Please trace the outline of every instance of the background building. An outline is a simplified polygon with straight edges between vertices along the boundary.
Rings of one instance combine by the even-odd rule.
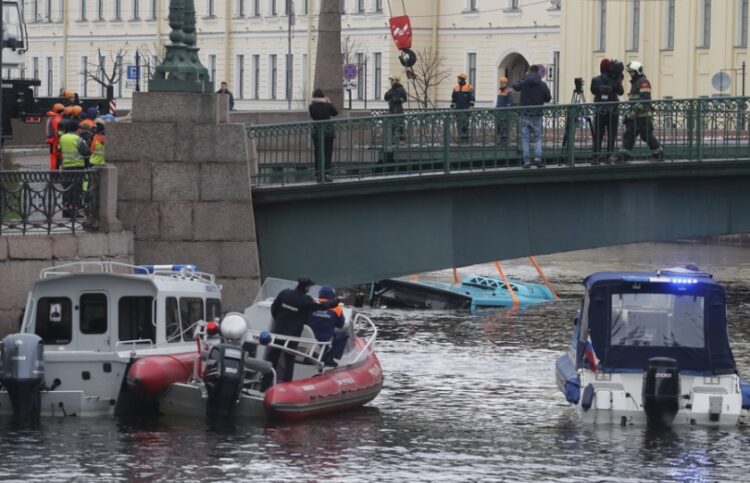
[[[519,78],[530,64],[542,64],[548,67],[550,85],[554,93],[555,71],[560,50],[560,0],[392,0],[390,13],[388,0],[342,0],[342,61],[359,66],[357,83],[352,89],[353,108],[383,108],[382,96],[388,87],[388,76],[399,72],[407,88],[411,87],[398,60],[398,52],[388,30],[388,17],[406,13],[411,17],[414,33],[413,49],[418,53],[436,52],[442,80],[431,92],[430,99],[438,105],[447,105],[456,74],[465,70],[475,86],[478,106],[493,106],[499,75]],[[170,30],[167,21],[169,0],[25,0],[25,12],[30,40],[25,76],[40,78],[39,96],[56,95],[62,87],[85,96],[100,96],[105,90],[92,77],[102,78],[101,69],[110,75],[114,69],[124,77],[114,85],[119,108],[128,108],[136,82],[126,80],[127,66],[135,65],[137,51],[144,73],[158,63]],[[198,45],[201,59],[218,88],[219,81],[228,81],[238,110],[305,109],[315,62],[317,18],[321,0],[296,0],[291,3],[294,12],[290,50],[288,3],[284,0],[196,0]],[[139,87],[145,91],[148,83],[142,80]]]
[[[644,64],[646,73],[651,81],[655,98],[673,97],[678,98],[717,95],[743,95],[741,64],[750,61],[748,54],[748,0],[588,0],[584,1],[564,1],[562,8],[562,41],[561,86],[565,92],[572,92],[574,77],[583,77],[588,85],[591,77],[597,74],[600,60],[605,57],[614,57],[627,61],[638,60]],[[721,91],[712,85],[713,76],[723,72],[731,79],[731,85]]]

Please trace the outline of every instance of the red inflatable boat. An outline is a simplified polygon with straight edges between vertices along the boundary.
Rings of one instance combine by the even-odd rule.
[[[196,351],[182,354],[147,356],[137,360],[130,366],[126,378],[130,390],[145,397],[157,398],[163,394],[175,383],[186,383],[193,372],[194,362],[197,356]]]

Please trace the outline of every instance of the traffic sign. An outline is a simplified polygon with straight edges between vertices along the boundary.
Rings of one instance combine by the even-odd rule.
[[[723,92],[731,87],[731,77],[725,72],[717,72],[712,78],[712,85],[718,92]]]
[[[127,79],[130,80],[134,80],[140,78],[140,66],[128,65],[127,68]]]
[[[357,66],[354,64],[345,64],[343,67],[343,77],[349,80],[353,79],[357,77]]]

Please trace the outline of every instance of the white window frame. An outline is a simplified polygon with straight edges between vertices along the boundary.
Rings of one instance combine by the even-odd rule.
[[[374,52],[373,54],[373,99],[380,100],[383,95],[382,74],[382,52]]]
[[[80,58],[81,63],[80,64],[81,67],[79,83],[79,92],[81,93],[81,97],[88,97],[88,57],[89,56],[85,55]]]
[[[236,75],[235,84],[235,93],[237,94],[236,99],[245,99],[245,54],[238,54],[235,58],[235,71]]]
[[[53,72],[54,65],[53,64],[53,58],[49,55],[46,59],[46,70],[45,83],[46,93],[47,97],[52,97]]]
[[[85,0],[79,0],[79,21],[86,21],[87,19],[87,1]]]
[[[260,88],[261,54],[252,54],[252,80],[251,84],[252,92],[252,99],[260,99]]]
[[[700,37],[699,35],[700,42],[699,47],[704,48],[710,48],[711,34],[711,25],[712,7],[711,0],[701,0],[700,5]]]
[[[468,76],[467,82],[476,90],[477,65],[477,51],[467,51],[465,58],[465,70]],[[473,69],[472,66],[472,58],[473,60]]]
[[[664,16],[665,20],[664,35],[664,50],[673,50],[674,48],[675,35],[676,17],[676,0],[665,0],[665,9]]]
[[[630,11],[630,21],[629,37],[628,51],[638,51],[639,49],[641,17],[642,9],[641,0],[631,0]]]
[[[269,58],[269,90],[268,94],[270,99],[274,100],[278,98],[277,86],[278,82],[278,54],[270,54],[268,58]]]
[[[597,17],[596,46],[595,50],[600,52],[606,51],[607,16],[607,0],[597,0],[597,4],[596,15]]]
[[[737,16],[738,20],[737,25],[737,37],[736,46],[742,48],[748,48],[748,39],[750,24],[749,26],[750,18],[750,0],[738,0],[738,11]]]
[[[132,20],[140,20],[140,0],[131,0]]]

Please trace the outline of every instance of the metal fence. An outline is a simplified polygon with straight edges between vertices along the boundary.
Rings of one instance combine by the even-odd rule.
[[[0,235],[39,233],[74,233],[83,229],[96,230],[99,211],[99,198],[100,176],[98,170],[71,170],[67,171],[0,171]]]
[[[634,103],[624,103],[550,105],[531,108],[475,109],[470,111],[440,110],[327,121],[248,126],[247,134],[255,145],[257,161],[253,182],[255,187],[307,182],[321,182],[333,179],[362,179],[376,177],[436,173],[447,173],[517,167],[523,162],[520,122],[524,116],[541,115],[544,165],[587,166],[594,162],[621,156],[624,122],[634,107]],[[662,147],[665,162],[717,159],[750,159],[748,98],[703,98],[653,101],[646,103],[652,115],[627,120],[638,131],[647,124]],[[607,149],[606,135],[599,152],[594,147],[596,126],[603,109],[611,110],[619,116],[614,126],[616,143],[612,150]],[[632,153],[634,159],[648,159],[651,153],[647,145],[637,138]],[[326,141],[332,137],[330,167],[325,167]]]

